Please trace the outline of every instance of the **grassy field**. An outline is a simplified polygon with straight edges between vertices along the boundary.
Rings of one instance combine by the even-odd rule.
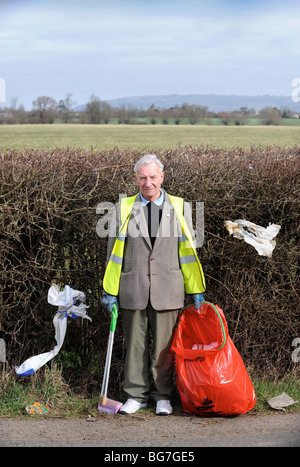
[[[47,149],[58,147],[84,147],[95,150],[108,149],[116,146],[126,148],[138,148],[142,150],[151,149],[155,150],[175,147],[179,144],[186,145],[209,145],[226,148],[235,146],[246,147],[253,145],[276,145],[286,147],[300,144],[300,127],[296,126],[239,126],[181,125],[176,126],[170,125],[98,125],[76,124],[60,124],[38,125],[0,125],[0,150],[4,150],[9,148],[16,149],[34,148]]]

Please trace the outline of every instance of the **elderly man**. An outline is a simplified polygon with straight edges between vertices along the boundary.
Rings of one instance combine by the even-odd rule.
[[[164,179],[163,164],[154,154],[146,154],[134,166],[136,181],[140,191],[137,195],[123,199],[116,205],[113,226],[117,225],[116,231],[111,233],[108,243],[107,264],[103,284],[104,293],[102,300],[110,311],[114,303],[121,308],[123,319],[123,330],[125,338],[126,354],[124,373],[124,389],[129,398],[119,412],[125,414],[133,413],[146,406],[151,397],[156,403],[156,415],[168,415],[173,411],[170,399],[173,388],[173,353],[170,349],[174,329],[179,312],[184,304],[184,293],[192,294],[196,309],[204,299],[202,293],[205,289],[205,283],[201,265],[198,259],[193,243],[192,235],[193,231],[190,206],[181,198],[169,195],[161,188]],[[150,362],[149,354],[150,330],[152,335],[153,348]],[[152,373],[152,388],[150,370]]]

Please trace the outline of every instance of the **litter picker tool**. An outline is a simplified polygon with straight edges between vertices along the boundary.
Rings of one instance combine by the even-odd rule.
[[[121,402],[115,401],[107,398],[108,383],[109,379],[110,370],[112,354],[113,345],[114,339],[114,335],[116,328],[118,313],[116,305],[114,305],[112,309],[111,316],[110,330],[107,350],[106,359],[103,378],[100,397],[98,408],[99,411],[114,414],[116,414],[123,405]]]

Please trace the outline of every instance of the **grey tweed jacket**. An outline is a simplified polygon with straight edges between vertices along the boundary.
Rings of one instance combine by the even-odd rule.
[[[184,283],[179,261],[178,248],[178,237],[180,233],[178,220],[168,195],[165,193],[161,220],[153,248],[149,237],[148,228],[139,194],[135,200],[129,221],[119,288],[119,302],[121,309],[142,310],[146,308],[150,299],[152,307],[157,310],[170,310],[182,308],[184,303]],[[109,237],[107,251],[107,262],[110,257],[116,235],[119,229],[120,206],[117,202],[113,216],[112,229]],[[184,203],[184,215],[191,232],[193,232],[191,211],[189,203]]]

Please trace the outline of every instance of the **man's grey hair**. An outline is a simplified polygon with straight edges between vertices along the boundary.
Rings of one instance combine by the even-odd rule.
[[[138,169],[143,166],[151,163],[154,161],[158,166],[160,170],[160,172],[163,172],[164,166],[161,161],[157,158],[156,154],[146,154],[137,161],[134,167],[134,170],[137,176]]]

